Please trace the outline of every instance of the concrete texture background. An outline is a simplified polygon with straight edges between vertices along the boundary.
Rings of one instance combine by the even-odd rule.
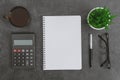
[[[0,80],[119,80],[120,78],[120,35],[120,16],[119,18],[120,12],[120,0],[0,0],[0,45],[1,49],[0,56]],[[82,43],[83,49],[82,47],[83,53],[82,52],[83,60],[83,69],[80,71],[43,71],[42,68],[42,20],[42,16],[45,15],[81,15],[82,19]],[[19,70],[13,71],[10,67],[10,60],[11,46],[10,42],[11,36],[11,32],[32,32],[36,33],[36,69],[34,70]],[[110,8],[113,14],[117,15],[117,18],[114,19],[114,23],[110,26],[110,30],[108,31],[110,35],[110,58],[112,66],[113,67],[109,70],[104,68],[100,68],[100,63],[104,60],[100,58],[104,55],[104,49],[101,49],[99,45],[99,39],[96,34],[100,34],[106,32],[105,30],[99,31],[94,30],[90,28],[86,22],[86,18],[88,13],[92,8],[99,6],[105,6]],[[23,28],[17,28],[11,25],[8,21],[3,19],[2,16],[8,14],[9,10],[16,6],[23,6],[29,10],[32,19],[31,23],[27,26]],[[89,33],[93,33],[94,40],[93,45],[94,49],[93,62],[93,66],[90,70],[88,63],[88,35]]]

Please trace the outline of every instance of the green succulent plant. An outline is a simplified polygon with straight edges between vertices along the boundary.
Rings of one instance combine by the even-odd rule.
[[[105,27],[106,30],[110,29],[109,28],[109,26],[112,22],[113,18],[115,18],[115,16],[111,14],[110,10],[108,8],[104,7],[102,8],[98,8],[94,10],[90,13],[88,18],[89,22],[88,23],[94,27],[97,28],[101,28]]]

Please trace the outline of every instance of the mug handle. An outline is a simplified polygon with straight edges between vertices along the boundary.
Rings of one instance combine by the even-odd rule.
[[[9,12],[8,15],[4,15],[3,18],[7,20],[9,20],[11,18],[11,14],[13,13]]]

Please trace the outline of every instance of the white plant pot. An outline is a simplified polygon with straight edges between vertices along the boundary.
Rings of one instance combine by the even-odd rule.
[[[97,30],[102,30],[106,28],[104,27],[100,28],[96,28],[89,23],[89,17],[92,11],[96,10],[97,9],[105,9],[102,7],[97,7],[95,8],[94,8],[88,13],[87,20],[88,23],[91,28]]]

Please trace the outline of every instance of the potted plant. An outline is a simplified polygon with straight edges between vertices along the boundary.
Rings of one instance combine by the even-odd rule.
[[[111,24],[113,19],[115,16],[111,14],[110,10],[108,8],[104,7],[95,7],[97,8],[93,8],[89,13],[87,17],[87,21],[90,27],[96,30],[98,30],[107,29],[105,30],[109,29],[109,25]]]

